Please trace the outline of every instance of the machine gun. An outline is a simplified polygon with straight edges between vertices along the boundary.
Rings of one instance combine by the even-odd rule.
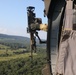
[[[46,43],[46,41],[42,41],[39,36],[38,34],[38,30],[41,30],[42,20],[41,18],[36,18],[36,14],[34,13],[35,7],[31,6],[29,6],[28,8],[27,6],[27,11],[28,21],[28,25],[27,32],[30,33],[30,46],[31,52],[31,56],[32,58],[33,54],[32,55],[33,51],[36,52],[36,36],[38,38],[40,43]]]

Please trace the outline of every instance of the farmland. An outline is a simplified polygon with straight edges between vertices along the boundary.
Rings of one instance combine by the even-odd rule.
[[[8,42],[5,42],[1,40],[3,42],[0,42],[0,74],[3,75],[42,75],[42,70],[44,67],[46,63],[46,51],[45,47],[40,47],[42,46],[39,47],[38,45],[37,52],[38,53],[33,53],[33,60],[31,60],[30,54],[31,54],[29,49],[29,45],[24,44],[26,45],[23,47],[24,43],[22,45],[22,41],[21,43],[16,41],[14,44],[14,42],[12,43],[11,41],[11,43],[7,41]]]

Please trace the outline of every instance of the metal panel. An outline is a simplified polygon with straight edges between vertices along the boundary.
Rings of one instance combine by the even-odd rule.
[[[55,71],[55,70],[57,59],[58,45],[58,41],[59,27],[60,23],[62,14],[64,7],[65,3],[64,5],[65,1],[64,0],[60,0],[62,1],[60,3],[59,0],[56,6],[54,11],[52,20],[52,24],[51,37],[50,43],[52,44],[50,46],[51,52],[50,56],[51,54],[51,58],[52,70],[53,74]]]
[[[73,7],[73,1],[67,1],[66,9],[65,16],[65,29],[69,29],[72,30],[73,26],[72,28],[73,24],[73,9],[72,11]]]
[[[46,14],[47,16],[49,8],[51,1],[51,0],[44,0],[45,6]]]

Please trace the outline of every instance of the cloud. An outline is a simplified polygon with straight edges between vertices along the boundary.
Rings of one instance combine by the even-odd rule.
[[[27,29],[11,29],[3,27],[0,27],[0,33],[2,34],[15,35],[22,36],[29,37],[29,35],[26,30]]]
[[[30,37],[30,33],[27,33],[27,32],[26,28],[22,29],[9,29],[2,27],[0,29],[0,33],[4,34],[13,35],[23,36],[31,38]],[[41,31],[39,31],[39,37],[42,39],[46,39],[47,35],[47,32]]]
[[[5,28],[0,28],[0,33],[6,34],[7,33],[7,29]]]

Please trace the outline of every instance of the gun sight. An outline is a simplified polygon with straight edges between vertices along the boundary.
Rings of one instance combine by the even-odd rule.
[[[35,9],[36,8],[32,6],[28,6],[30,7],[27,7],[27,11],[32,11],[32,13]]]

